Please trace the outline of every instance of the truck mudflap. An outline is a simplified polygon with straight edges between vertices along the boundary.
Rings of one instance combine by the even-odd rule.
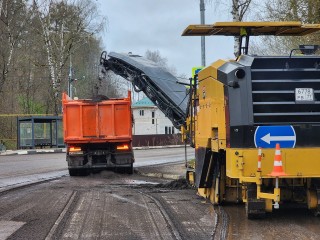
[[[115,153],[111,155],[111,162],[115,164],[116,165],[125,165],[130,164],[134,162],[133,154],[132,152],[128,152],[126,153]]]

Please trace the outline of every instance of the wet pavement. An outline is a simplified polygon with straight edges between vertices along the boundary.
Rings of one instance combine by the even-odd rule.
[[[171,180],[142,176],[138,174],[129,175],[116,173],[109,171],[102,172],[83,177],[72,177],[66,176],[56,180],[9,191],[0,195],[0,226],[7,224],[11,228],[0,229],[3,233],[9,235],[8,239],[147,239],[211,239],[214,222],[214,214],[212,205],[201,201],[192,188],[184,189],[179,184],[169,188]],[[165,171],[173,166],[161,167],[152,170],[157,171]],[[177,171],[170,172],[180,174],[180,167],[174,166]]]
[[[179,162],[142,167],[136,167],[134,175],[118,174],[111,171],[106,171],[82,177],[70,177],[62,172],[63,176],[57,179],[14,189],[0,193],[0,239],[131,239],[233,239],[237,240],[266,239],[319,239],[320,233],[320,218],[314,217],[308,209],[298,208],[282,208],[267,215],[265,219],[255,220],[246,220],[244,204],[225,204],[221,206],[214,206],[198,196],[195,189],[187,185],[184,178],[186,169],[184,161]],[[20,177],[24,177],[22,172]],[[37,177],[41,179],[41,174]]]
[[[66,153],[50,153],[28,154],[26,155],[22,154],[25,150],[21,151],[17,151],[19,154],[4,155],[0,156],[0,192],[8,189],[9,188],[26,185],[35,182],[48,180],[68,175],[66,157]],[[160,148],[141,150],[136,150],[135,153],[136,162],[134,164],[134,169],[141,169],[141,167],[154,165],[161,166],[158,164],[164,164],[170,162],[180,162],[184,161],[184,148],[179,147],[173,148],[174,147],[166,149]],[[172,178],[177,177],[175,172],[170,175],[164,176],[159,177]],[[194,157],[194,153],[189,149],[188,152],[188,156],[190,159]],[[55,151],[51,149],[43,149],[43,151]],[[37,151],[42,151],[42,149],[38,149]]]
[[[320,218],[314,216],[307,208],[283,208],[268,214],[265,219],[249,220],[245,219],[245,214],[244,205],[229,205],[224,207],[224,211],[229,215],[229,222],[228,239],[241,240],[254,239],[261,240],[259,239],[289,240],[293,239],[300,240],[313,240],[320,239]]]
[[[224,204],[220,206],[212,206],[212,211],[215,217],[215,223],[214,230],[210,239],[248,240],[272,240],[287,240],[295,239],[297,240],[320,239],[320,218],[313,215],[313,213],[306,208],[296,206],[284,207],[267,214],[265,219],[247,220],[245,213],[245,207],[243,203],[237,204]],[[185,175],[185,169],[183,161],[181,164],[169,164],[161,166],[154,166],[137,169],[137,170],[144,175],[156,178],[167,174],[172,176],[176,176],[171,179],[182,179]],[[206,202],[203,198],[198,198],[198,202]]]

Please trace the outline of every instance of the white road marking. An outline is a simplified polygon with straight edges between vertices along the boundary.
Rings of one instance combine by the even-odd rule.
[[[26,223],[24,222],[6,221],[0,221],[0,239],[5,239],[7,238],[20,228]]]

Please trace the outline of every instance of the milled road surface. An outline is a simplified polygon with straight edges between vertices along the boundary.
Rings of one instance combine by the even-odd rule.
[[[250,220],[245,219],[245,214],[244,205],[227,205],[222,208],[228,214],[229,222],[228,240],[244,240],[251,239],[258,240],[262,239],[283,240],[315,240],[320,239],[320,218],[313,216],[312,212],[305,208],[290,207],[286,208],[280,206],[279,210],[275,211],[271,214],[267,214],[266,219]]]
[[[0,239],[9,235],[8,239],[146,239],[211,239],[214,222],[214,215],[212,206],[198,198],[194,189],[187,188],[183,182],[172,185],[162,179],[152,179],[136,175],[123,175],[105,171],[99,174],[83,177],[64,177],[58,180],[9,191],[0,195],[0,224],[7,224],[8,232],[0,233]],[[160,182],[163,185],[155,185]]]
[[[60,178],[41,183],[0,192],[0,239],[131,239],[233,239],[237,240],[252,239],[319,239],[320,233],[320,218],[315,217],[307,209],[299,208],[282,208],[260,220],[246,220],[243,204],[233,205],[213,206],[197,196],[195,189],[187,188],[183,182],[143,176],[137,174],[125,175],[105,171],[101,173],[83,177],[70,177],[66,174]],[[32,175],[43,174],[44,179],[61,171],[65,171],[59,164],[65,164],[64,154],[41,154],[27,156],[9,157],[12,161],[5,160],[1,155],[0,160],[0,183],[5,184],[4,180],[21,178]],[[184,161],[179,163],[159,166],[140,167],[136,170],[142,173],[178,174],[183,176],[185,172]],[[139,152],[143,165],[154,164],[161,160],[161,153],[154,151],[147,150]],[[183,154],[183,149],[163,150],[163,157],[167,152],[174,161],[178,154]],[[16,163],[30,165],[24,169]],[[60,163],[55,166],[55,158],[59,158]],[[151,161],[145,154],[151,154]],[[13,173],[5,175],[7,171]],[[155,174],[149,176],[159,176]]]

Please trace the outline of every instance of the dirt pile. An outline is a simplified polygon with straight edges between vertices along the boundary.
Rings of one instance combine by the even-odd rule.
[[[165,183],[158,184],[153,186],[155,188],[159,188],[176,189],[176,190],[183,189],[190,189],[194,188],[185,180],[187,179],[177,179],[179,180],[175,180]]]

